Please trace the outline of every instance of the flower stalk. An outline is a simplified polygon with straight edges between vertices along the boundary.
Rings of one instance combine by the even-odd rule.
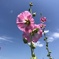
[[[44,40],[46,44],[46,49],[48,53],[47,56],[49,59],[52,59],[51,55],[51,51],[49,49],[49,45],[47,44],[49,44],[47,39],[48,39],[45,32],[44,31],[45,27],[43,30],[44,36]]]
[[[30,34],[30,39],[31,47],[30,45],[31,51],[31,59],[35,59],[34,48],[35,50],[34,44],[32,42],[32,36],[33,36],[31,32]],[[30,6],[29,11],[32,15],[33,17],[37,14],[36,13],[32,13],[32,7],[33,5],[31,1],[29,5]]]
[[[29,5],[30,6],[29,11],[32,15],[32,7],[33,5],[31,1]]]
[[[34,21],[33,17],[37,16],[35,15],[37,14],[32,12],[32,7],[33,5],[31,1],[29,5],[30,6],[29,11],[25,11],[19,14],[17,17],[16,23],[18,28],[22,31],[23,31],[23,40],[25,44],[31,43],[30,44],[30,46],[29,44],[31,51],[31,59],[37,59],[34,52],[35,46],[35,44],[34,43],[38,41],[40,38],[41,36],[42,38],[42,33],[44,32],[44,41],[46,42],[46,49],[48,53],[48,55],[46,55],[50,58],[48,59],[52,59],[51,54],[51,50],[50,52],[49,47],[47,39],[48,39],[45,32],[44,31],[45,30],[45,26],[47,25],[43,24],[46,22],[46,17],[43,17],[41,12],[40,14],[41,16],[40,21],[43,22],[39,24],[35,24]]]

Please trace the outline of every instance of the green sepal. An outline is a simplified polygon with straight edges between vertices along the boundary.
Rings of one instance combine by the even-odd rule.
[[[32,42],[30,46],[32,49],[35,49],[36,47]]]
[[[47,56],[50,57],[50,53],[48,53]]]
[[[26,44],[29,42],[24,38],[23,37],[23,42]]]

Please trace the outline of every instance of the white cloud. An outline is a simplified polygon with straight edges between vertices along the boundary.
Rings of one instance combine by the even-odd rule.
[[[48,30],[43,30],[45,31],[41,34],[47,33],[50,31]]]
[[[48,37],[48,42],[52,42],[57,39],[59,38],[59,32],[55,32],[51,34],[50,33],[50,37]]]
[[[0,40],[11,42],[14,42],[9,39],[13,39],[13,38],[5,36],[0,36]]]
[[[52,36],[55,38],[59,38],[59,33],[55,32],[55,34],[54,32]]]
[[[39,47],[43,47],[43,45],[44,44],[40,43],[40,41],[37,41],[35,44],[33,41],[34,46]],[[30,43],[27,44],[30,45]]]
[[[53,42],[54,40],[54,38],[52,37],[48,37],[48,42]]]
[[[50,31],[48,30],[43,31],[46,33],[47,33]]]
[[[40,43],[40,41],[37,41],[37,42],[33,44],[38,47],[43,47],[43,45],[44,44]]]

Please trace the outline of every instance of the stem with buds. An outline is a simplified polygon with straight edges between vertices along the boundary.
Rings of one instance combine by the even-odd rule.
[[[51,54],[51,50],[50,52],[49,47],[47,39],[48,39],[45,32],[44,31],[43,29],[44,35],[44,40],[46,43],[46,47],[47,53],[48,51],[47,57],[49,57],[49,59],[52,59]]]

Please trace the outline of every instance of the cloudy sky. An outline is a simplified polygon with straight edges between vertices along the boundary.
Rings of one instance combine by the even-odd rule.
[[[0,59],[30,59],[31,54],[29,46],[23,43],[22,37],[22,33],[17,27],[16,22],[16,18],[18,14],[24,11],[29,9],[29,2],[32,2],[34,6],[33,6],[32,10],[33,8],[33,12],[36,12],[37,14],[35,18],[34,18],[36,23],[40,23],[40,19],[39,21],[40,17],[40,13],[41,13],[45,16],[47,17],[47,21],[46,23],[47,27],[46,25],[46,30],[45,32],[47,33],[49,44],[49,48],[52,52],[52,54],[51,54],[54,59],[59,59],[59,45],[58,47],[59,43],[59,0],[0,0],[0,48],[1,46],[0,53]],[[39,40],[35,45],[37,46],[35,50],[35,53],[38,59],[44,59],[42,58],[47,59],[48,59],[46,55],[47,55],[47,52],[45,48],[45,41],[44,43],[43,38],[39,39]]]

